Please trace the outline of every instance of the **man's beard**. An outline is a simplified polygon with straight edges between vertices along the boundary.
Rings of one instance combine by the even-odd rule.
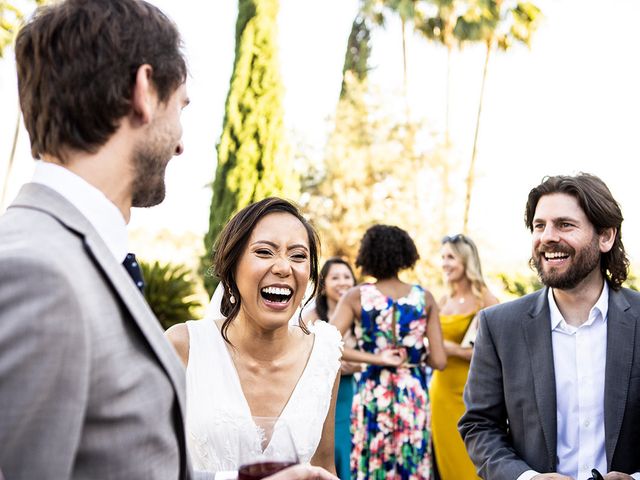
[[[559,273],[556,268],[552,266],[545,271],[542,264],[545,260],[540,257],[544,254],[538,249],[530,261],[536,269],[541,282],[548,287],[564,290],[569,290],[574,288],[592,272],[600,266],[601,253],[599,249],[598,235],[594,235],[591,243],[577,251],[570,247],[564,246],[550,250],[568,253],[572,263],[565,273]]]
[[[132,187],[132,207],[149,207],[154,206],[160,203],[164,200],[166,191],[165,182],[165,172],[168,162],[172,157],[175,151],[174,142],[167,141],[162,139],[160,134],[159,136],[138,146],[134,153],[133,159],[134,177]]]

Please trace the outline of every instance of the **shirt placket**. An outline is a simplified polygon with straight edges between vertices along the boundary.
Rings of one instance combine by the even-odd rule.
[[[578,478],[589,478],[591,474],[592,463],[595,459],[589,458],[589,450],[588,445],[593,428],[592,409],[592,393],[594,388],[593,367],[592,363],[593,359],[591,353],[593,350],[588,333],[588,328],[579,328],[576,332],[576,364],[578,384],[578,420],[579,424],[578,433],[578,443],[577,447],[578,455]]]

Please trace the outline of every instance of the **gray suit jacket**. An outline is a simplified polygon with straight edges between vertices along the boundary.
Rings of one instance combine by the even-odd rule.
[[[0,221],[0,469],[8,479],[186,479],[191,477],[184,432],[184,372],[176,354],[166,340],[156,319],[124,268],[116,260],[86,218],[60,195],[45,186],[28,183]]]
[[[514,480],[525,471],[531,469],[541,472],[555,472],[557,463],[556,440],[557,432],[555,380],[547,288],[514,301],[489,308],[481,313],[480,324],[464,398],[467,410],[459,422],[459,428],[468,451],[482,478],[489,480]],[[610,290],[607,326],[607,347],[604,403],[607,468],[630,474],[640,470],[640,294],[627,289],[616,291]]]

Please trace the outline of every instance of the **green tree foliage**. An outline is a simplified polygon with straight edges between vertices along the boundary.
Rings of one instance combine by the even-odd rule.
[[[45,4],[48,0],[30,0],[18,1],[0,0],[0,58],[4,57],[6,48],[13,44],[18,31],[25,17],[23,9],[34,4],[38,6]]]
[[[371,53],[371,31],[369,25],[369,20],[363,14],[359,13],[354,20],[348,40],[347,49],[345,55],[343,70],[343,80],[340,97],[343,98],[347,92],[347,85],[345,79],[345,75],[350,75],[360,82],[366,81],[370,68],[368,63]]]
[[[14,3],[7,0],[0,0],[0,58],[4,57],[6,48],[12,44],[22,21],[24,17],[22,12]]]
[[[365,230],[375,223],[395,224],[407,230],[415,240],[422,256],[413,278],[430,283],[439,275],[439,269],[430,264],[431,254],[439,248],[440,230],[430,226],[437,222],[432,214],[445,206],[437,204],[440,197],[434,165],[439,159],[416,140],[428,134],[422,124],[408,121],[401,109],[394,109],[398,104],[397,98],[388,99],[371,89],[367,80],[369,55],[371,51],[370,28],[373,24],[371,12],[360,12],[353,24],[345,57],[342,93],[336,109],[334,127],[326,146],[323,169],[315,176],[317,181],[306,185],[306,207],[321,235],[324,256],[342,255],[353,261]]]
[[[225,110],[223,129],[217,148],[218,157],[210,213],[209,230],[205,237],[205,255],[203,259],[203,266],[206,273],[210,266],[212,248],[222,228],[233,214],[250,203],[272,195],[296,199],[299,193],[299,180],[293,168],[291,159],[284,145],[284,135],[282,101],[283,91],[277,56],[277,24],[278,0],[239,0],[236,28],[236,41],[235,60]],[[209,273],[205,274],[205,287],[212,294],[217,282]]]
[[[504,291],[514,297],[520,297],[538,290],[543,287],[543,285],[535,274],[527,275],[520,274],[510,275],[502,273],[498,275],[498,277],[504,287]]]
[[[197,284],[191,274],[191,270],[184,265],[170,264],[161,264],[157,261],[150,263],[139,261],[145,281],[145,288],[144,295],[152,310],[165,330],[175,324],[184,322],[191,319],[198,318],[197,310],[202,308],[197,292]]]
[[[340,101],[336,112],[335,127],[327,143],[323,179],[310,193],[307,209],[312,215],[312,219],[321,234],[324,255],[342,255],[354,261],[364,230],[376,223],[395,224],[408,231],[415,240],[423,259],[416,271],[416,279],[431,283],[439,274],[439,269],[428,262],[439,246],[440,231],[430,225],[435,222],[433,214],[440,206],[435,204],[439,198],[431,156],[421,149],[416,140],[424,126],[417,124],[407,124],[402,112],[386,110],[382,105],[390,104],[376,93],[368,91],[366,82],[358,82],[350,73],[345,76],[347,89]]]

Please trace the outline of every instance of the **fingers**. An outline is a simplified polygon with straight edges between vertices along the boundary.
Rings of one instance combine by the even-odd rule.
[[[339,480],[338,478],[322,468],[308,465],[295,465],[266,478],[265,480]]]
[[[627,474],[615,471],[614,471],[607,473],[604,477],[605,480],[634,480],[632,479],[634,478]]]

